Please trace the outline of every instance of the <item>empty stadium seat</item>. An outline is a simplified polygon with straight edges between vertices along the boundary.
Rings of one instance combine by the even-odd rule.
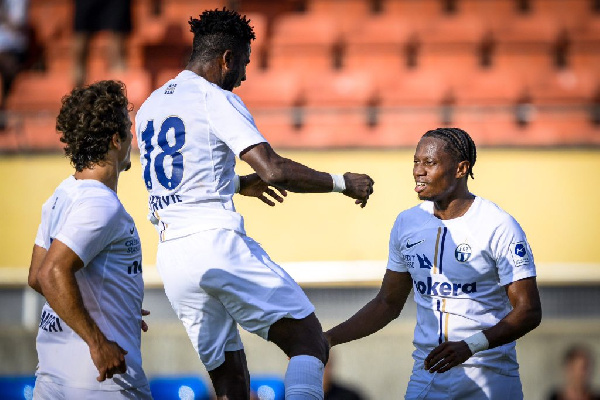
[[[7,99],[7,109],[13,111],[28,111],[51,110],[56,112],[60,109],[62,97],[69,93],[72,88],[71,76],[67,72],[63,73],[44,73],[27,71],[21,73],[16,77],[10,94]]]
[[[334,54],[335,46],[339,39],[339,32],[332,18],[326,15],[302,14],[289,14],[280,16],[274,23],[269,55],[268,68],[281,70],[288,69],[298,71],[302,71],[305,76],[316,74],[322,71],[331,70],[334,66]]]
[[[152,395],[155,399],[168,400],[192,399],[197,400],[207,400],[211,399],[211,390],[204,380],[196,376],[157,376],[149,378],[149,384]]]
[[[106,71],[101,73],[92,71],[88,74],[88,82],[90,83],[102,80],[117,80],[121,81],[125,84],[127,96],[129,101],[133,106],[136,111],[149,95],[152,89],[150,73],[143,69],[136,69],[130,68],[124,71]]]
[[[382,14],[374,16],[366,17],[353,29],[347,32],[343,39],[344,49],[342,61],[343,67],[349,69],[367,70],[377,74],[383,70],[402,71],[406,64],[406,46],[414,32],[414,22],[395,15]]]
[[[544,105],[559,105],[590,104],[595,95],[600,86],[600,77],[596,76],[588,70],[578,70],[571,68],[566,69],[557,70],[547,74],[540,74],[539,78],[531,87],[531,94],[534,103]]]
[[[523,77],[509,69],[494,68],[489,69],[474,71],[468,81],[456,89],[454,93],[457,105],[477,106],[488,105],[512,105],[516,103],[520,97],[528,88]]]
[[[35,384],[35,376],[0,376],[0,393],[3,400],[31,400],[33,397],[33,391]]]
[[[354,30],[358,26],[362,24],[364,19],[371,13],[372,9],[370,0],[307,0],[307,12],[314,14],[319,14],[326,15],[332,18],[337,28],[342,34]]]
[[[380,78],[378,89],[378,96],[381,107],[402,107],[439,106],[452,88],[451,84],[445,80],[438,70],[434,69],[423,69],[419,68],[395,73],[390,71],[382,71]]]

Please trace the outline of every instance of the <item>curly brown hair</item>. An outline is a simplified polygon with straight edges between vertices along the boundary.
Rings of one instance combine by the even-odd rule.
[[[61,134],[60,141],[66,144],[64,148],[66,156],[70,158],[71,163],[78,172],[104,160],[109,148],[112,137],[116,132],[124,140],[131,127],[130,119],[124,110],[131,110],[130,104],[127,98],[125,85],[121,81],[106,80],[97,82],[88,86],[73,89],[70,94],[63,97],[61,109],[57,119],[56,128]]]

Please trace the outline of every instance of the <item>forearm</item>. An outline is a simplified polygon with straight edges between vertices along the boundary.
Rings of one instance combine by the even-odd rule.
[[[31,261],[28,276],[28,285],[33,289],[42,295],[42,290],[38,278],[38,274],[44,259],[47,252],[46,249],[37,245],[33,246]]]
[[[349,319],[331,329],[326,333],[332,346],[356,340],[370,335],[380,330],[386,326],[393,320],[398,317],[400,310],[392,308],[382,300],[376,297],[367,304]]]
[[[280,158],[277,163],[277,167],[266,173],[261,178],[266,182],[276,187],[298,193],[324,193],[333,191],[333,180],[329,173],[317,171],[298,162],[285,158]]]
[[[89,347],[93,347],[106,340],[106,338],[90,315],[84,305],[74,273],[57,268],[47,267],[40,276],[40,283],[42,292],[49,304],[59,317],[65,322],[87,343]]]
[[[541,310],[534,308],[529,308],[525,309],[514,309],[504,318],[492,327],[483,331],[487,338],[489,343],[489,348],[493,348],[515,341],[537,327],[541,321]]]

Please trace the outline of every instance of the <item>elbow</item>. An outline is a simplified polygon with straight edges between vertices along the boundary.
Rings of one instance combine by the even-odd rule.
[[[542,311],[541,306],[540,306],[536,308],[532,310],[531,310],[529,318],[531,326],[531,330],[535,329],[536,328],[541,324],[542,318]]]
[[[41,288],[36,274],[30,272],[28,276],[28,286],[35,290],[36,291],[41,293]]]

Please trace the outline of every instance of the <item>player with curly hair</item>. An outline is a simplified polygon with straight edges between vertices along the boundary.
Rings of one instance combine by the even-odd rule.
[[[149,192],[150,219],[155,223],[160,236],[157,255],[157,268],[163,280],[166,293],[210,376],[218,398],[248,399],[250,395],[249,376],[245,356],[237,325],[279,346],[290,359],[284,380],[286,399],[323,399],[323,369],[328,357],[328,345],[313,306],[297,283],[278,265],[272,261],[260,245],[246,235],[242,216],[236,212],[232,199],[235,193],[257,197],[270,206],[282,201],[286,191],[310,193],[340,191],[364,207],[372,191],[373,181],[368,175],[350,173],[335,175],[317,171],[277,154],[257,129],[252,117],[240,98],[231,92],[246,79],[245,69],[250,60],[250,44],[255,35],[247,19],[235,12],[224,9],[203,12],[199,19],[190,19],[191,30],[194,34],[192,54],[185,70],[154,92],[141,107],[136,117],[136,127],[145,184]],[[251,166],[256,173],[240,177],[235,175],[236,156]]]
[[[326,334],[332,346],[358,339],[377,332],[399,316],[411,291],[417,304],[417,323],[414,335],[413,369],[405,399],[456,399],[467,400],[490,399],[522,399],[523,395],[516,358],[515,341],[539,325],[541,318],[541,307],[532,252],[522,229],[515,219],[492,202],[471,193],[468,188],[468,176],[472,177],[476,156],[476,145],[466,131],[458,128],[439,128],[425,133],[417,145],[414,157],[413,174],[419,199],[424,202],[399,214],[390,232],[388,267],[378,295],[348,320],[329,330]]]
[[[129,105],[123,83],[114,81],[102,81],[83,88],[77,88],[64,97],[56,125],[65,146],[65,151],[75,169],[75,173],[62,182],[42,207],[42,218],[35,241],[29,273],[29,285],[46,298],[36,342],[39,360],[34,399],[152,399],[141,361],[141,330],[148,330],[142,319],[143,282],[140,239],[133,220],[116,196],[119,174],[131,167],[130,154],[132,138]]]

